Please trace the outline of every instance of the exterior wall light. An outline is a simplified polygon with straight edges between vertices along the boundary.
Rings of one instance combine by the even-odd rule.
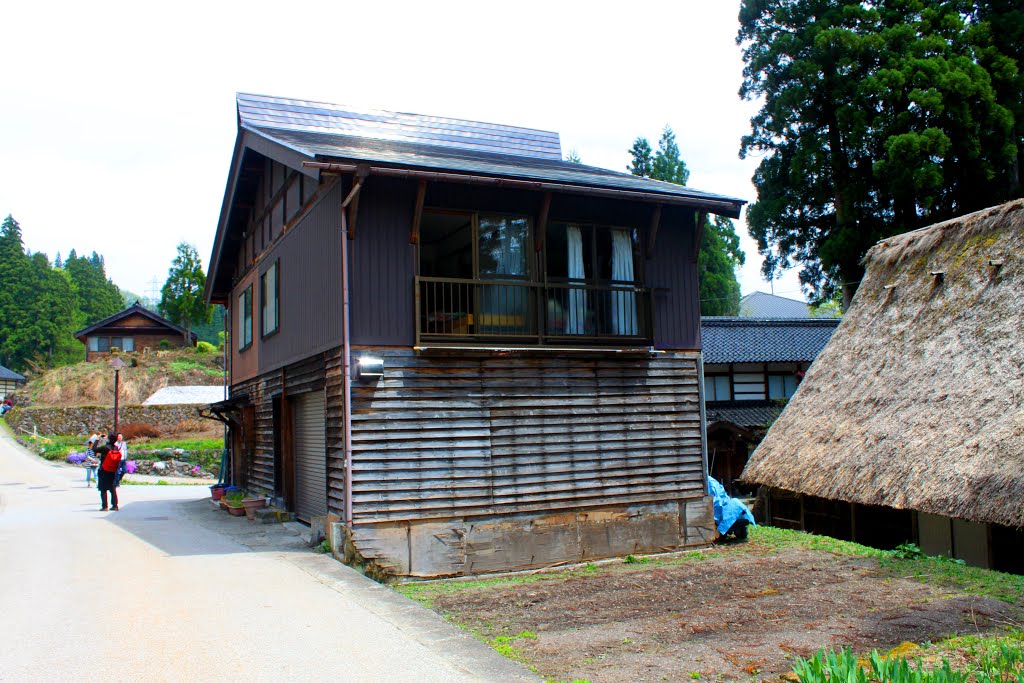
[[[383,378],[384,370],[384,362],[382,358],[366,356],[361,356],[356,359],[355,366],[355,370],[356,378],[362,381],[375,381]]]

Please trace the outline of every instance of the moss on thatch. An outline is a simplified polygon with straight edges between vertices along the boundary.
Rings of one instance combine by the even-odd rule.
[[[785,409],[750,459],[743,480],[829,499],[915,510],[980,522],[1024,527],[1024,199],[879,242],[866,256],[866,274],[847,315]]]

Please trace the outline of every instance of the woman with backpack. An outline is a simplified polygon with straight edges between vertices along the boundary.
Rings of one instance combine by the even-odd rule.
[[[116,446],[116,434],[110,433],[106,441],[100,444],[96,449],[96,454],[100,461],[98,476],[98,484],[101,500],[101,511],[108,511],[108,491],[110,495],[111,510],[118,511],[118,499],[116,489],[117,475],[122,459],[122,451]]]

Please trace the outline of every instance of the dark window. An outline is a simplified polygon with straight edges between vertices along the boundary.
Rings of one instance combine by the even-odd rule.
[[[768,375],[768,399],[788,399],[792,397],[796,390],[797,384],[797,378],[791,374],[784,375]]]
[[[705,377],[704,383],[705,393],[705,401],[731,401],[731,384],[729,375],[710,375]]]
[[[261,332],[263,336],[268,336],[278,331],[279,311],[279,270],[279,261],[275,261],[261,277]]]
[[[253,288],[250,284],[238,298],[238,346],[239,350],[244,350],[251,346],[252,342],[253,328],[253,317],[252,300]]]

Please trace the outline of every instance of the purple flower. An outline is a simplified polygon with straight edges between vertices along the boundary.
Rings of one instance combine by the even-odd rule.
[[[129,474],[135,473],[137,469],[136,461],[132,460],[128,460],[126,464],[126,472]]]
[[[197,465],[192,468],[192,472],[195,474],[199,474],[201,472],[201,468]]]
[[[66,459],[68,463],[75,464],[81,464],[85,459],[87,455],[83,452],[72,452],[67,455]]]

